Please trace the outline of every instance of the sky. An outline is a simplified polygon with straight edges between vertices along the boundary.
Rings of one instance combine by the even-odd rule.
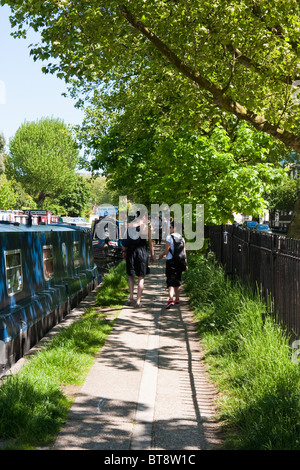
[[[0,131],[4,136],[7,144],[20,126],[26,121],[35,121],[44,117],[50,117],[62,119],[67,124],[75,125],[81,123],[83,119],[83,112],[75,108],[75,100],[63,97],[62,93],[68,91],[64,81],[51,74],[44,74],[41,69],[44,64],[40,61],[34,62],[29,53],[29,44],[36,42],[38,37],[36,33],[29,32],[27,39],[14,39],[10,34],[12,30],[9,19],[10,11],[9,6],[0,6]]]

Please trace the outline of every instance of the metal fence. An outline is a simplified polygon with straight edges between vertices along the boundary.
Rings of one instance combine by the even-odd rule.
[[[252,286],[260,289],[265,298],[273,299],[273,314],[286,328],[290,334],[300,335],[300,240],[291,239],[274,234],[269,234],[243,229],[237,226],[229,225],[221,225],[205,227],[205,237],[210,239],[210,249],[215,252],[217,260],[223,265],[227,274],[238,276],[244,283],[249,282]]]

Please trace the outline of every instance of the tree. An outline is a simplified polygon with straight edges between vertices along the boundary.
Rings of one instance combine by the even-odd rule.
[[[42,34],[42,44],[33,45],[31,51],[35,60],[55,58],[44,69],[70,81],[75,78],[81,84],[109,83],[113,81],[128,82],[134,75],[154,81],[161,70],[171,80],[175,77],[183,86],[187,85],[194,98],[190,103],[191,108],[199,100],[211,108],[218,107],[251,124],[255,129],[268,133],[294,149],[300,151],[299,109],[292,85],[300,77],[298,47],[300,6],[297,0],[251,0],[237,1],[217,0],[213,2],[206,0],[158,0],[154,2],[103,0],[100,5],[98,1],[58,2],[54,0],[39,2],[15,0],[1,0],[1,5],[8,4],[12,10],[11,25],[19,27],[16,36],[24,36],[29,25]]]
[[[14,190],[15,200],[14,209],[26,210],[33,209],[37,209],[37,204],[29,194],[27,194],[22,185],[18,182],[14,180],[10,180],[9,182],[12,186]]]
[[[292,211],[299,196],[300,190],[300,179],[293,179],[286,175],[286,177],[282,178],[279,184],[275,185],[267,196],[267,199],[269,203],[269,207],[271,211],[281,210]]]
[[[111,191],[108,186],[107,179],[103,176],[96,177],[91,177],[89,180],[89,185],[91,193],[91,200],[92,204],[99,205],[107,205],[105,204],[118,205],[119,203],[119,192],[115,191]]]
[[[185,115],[196,129],[205,130],[216,117],[227,122],[229,116],[234,116],[254,129],[276,138],[290,149],[300,150],[299,102],[294,85],[300,77],[299,50],[298,43],[300,27],[300,6],[298,0],[246,0],[242,2],[235,0],[159,0],[152,2],[104,0],[100,3],[96,0],[71,2],[51,0],[44,2],[33,2],[29,0],[1,0],[1,4],[9,4],[12,10],[12,25],[18,27],[15,36],[25,35],[28,27],[41,32],[42,40],[40,44],[33,45],[31,51],[34,59],[50,61],[42,70],[55,73],[73,86],[73,95],[103,89],[109,95],[115,86],[122,94],[134,81],[137,100],[142,102],[150,89],[155,102],[157,86],[163,96],[170,89],[176,89],[182,103],[177,112]],[[130,164],[123,158],[123,167]],[[141,169],[145,163],[140,159]]]
[[[3,210],[11,210],[15,209],[16,199],[14,188],[12,182],[8,181],[4,173],[0,176],[0,208]]]
[[[36,205],[32,199],[24,190],[21,184],[13,180],[8,180],[5,173],[5,161],[7,158],[5,151],[5,140],[4,136],[0,132],[0,209],[4,210],[23,209],[32,209],[36,208]]]
[[[89,213],[91,208],[91,203],[90,201],[91,197],[91,193],[90,188],[88,183],[84,177],[76,173],[74,190],[58,198],[59,205],[65,207],[68,215],[72,217],[82,217]]]
[[[197,132],[184,115],[179,120],[177,96],[171,96],[162,103],[158,101],[158,92],[154,104],[147,98],[139,105],[132,90],[127,88],[121,99],[120,92],[114,91],[108,96],[99,96],[99,100],[93,99],[93,107],[88,109],[79,137],[89,153],[89,146],[93,149],[93,168],[103,170],[111,187],[126,195],[131,200],[149,205],[153,203],[204,203],[206,223],[221,223],[233,219],[232,211],[245,212],[257,215],[265,209],[263,194],[282,174],[279,158],[282,149],[274,140],[263,133],[259,133],[249,129],[245,123],[232,118],[222,125],[216,121]],[[177,114],[177,123],[170,119],[171,114]]]
[[[35,122],[25,122],[17,131],[10,143],[6,166],[6,171],[8,178],[12,178],[21,183],[27,193],[35,199],[39,208],[42,208],[46,197],[55,198],[62,194],[66,194],[73,189],[75,182],[75,170],[78,159],[78,149],[67,126],[60,119],[44,118]]]

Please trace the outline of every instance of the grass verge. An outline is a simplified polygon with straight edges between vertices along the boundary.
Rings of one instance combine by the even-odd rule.
[[[282,328],[270,317],[262,320],[262,313],[268,311],[259,294],[235,281],[231,281],[226,277],[222,268],[215,262],[214,257],[192,254],[189,260],[189,269],[185,275],[185,288],[194,310],[199,333],[205,352],[205,358],[212,378],[216,383],[220,392],[218,401],[220,417],[225,426],[225,445],[226,449],[245,450],[300,450],[300,366],[293,361],[288,337]]]
[[[81,385],[84,381],[89,370],[95,361],[95,355],[102,347],[113,326],[113,322],[106,320],[101,308],[96,307],[107,307],[120,308],[124,303],[127,297],[125,263],[123,262],[111,269],[104,279],[97,293],[95,308],[88,309],[80,319],[59,333],[49,344],[46,348],[34,355],[16,375],[6,377],[2,382],[0,390],[0,440],[10,442],[9,448],[27,449],[39,446],[50,446],[66,419],[73,400],[67,397],[63,392],[64,385]]]

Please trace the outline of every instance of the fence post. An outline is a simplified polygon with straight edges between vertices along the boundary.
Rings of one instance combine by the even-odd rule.
[[[220,241],[220,255],[221,263],[224,267],[223,246],[223,234],[224,226],[225,225],[221,224]]]
[[[247,230],[247,268],[248,279],[251,285],[252,285],[252,279],[251,262],[250,263],[251,256],[250,252],[251,250],[251,237],[252,233],[251,230]]]
[[[272,296],[274,312],[275,319],[277,316],[277,307],[276,305],[277,301],[275,293],[276,291],[276,278],[275,274],[276,264],[275,259],[280,253],[280,242],[281,240],[279,235],[273,234],[272,257],[272,273],[271,271],[272,279]]]

